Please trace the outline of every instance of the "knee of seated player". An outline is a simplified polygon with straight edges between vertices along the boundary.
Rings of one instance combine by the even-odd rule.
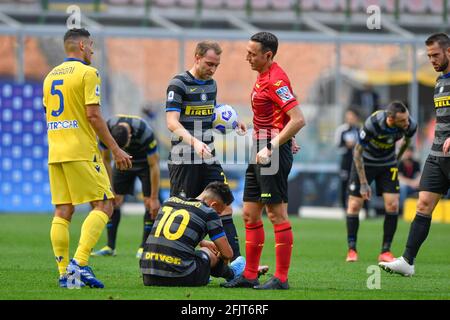
[[[219,258],[214,254],[207,248],[205,247],[203,247],[199,249],[203,251],[209,256],[210,262],[210,267],[212,268],[217,265],[218,261]]]

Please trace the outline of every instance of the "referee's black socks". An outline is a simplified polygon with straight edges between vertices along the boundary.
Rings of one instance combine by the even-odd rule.
[[[411,265],[413,265],[416,256],[418,252],[420,247],[427,237],[430,229],[431,223],[431,215],[427,215],[417,212],[415,217],[411,225],[406,246],[405,250],[403,254],[403,258]]]

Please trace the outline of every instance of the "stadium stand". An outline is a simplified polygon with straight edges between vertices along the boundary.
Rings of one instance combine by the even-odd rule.
[[[42,105],[42,90],[41,83],[10,84],[6,82],[0,82],[0,107],[1,111],[0,128],[2,140],[0,150],[0,189],[0,212],[6,210],[20,212],[26,212],[51,211],[50,194],[48,179],[46,123]]]

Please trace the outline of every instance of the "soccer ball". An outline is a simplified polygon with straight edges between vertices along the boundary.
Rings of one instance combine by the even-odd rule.
[[[213,128],[223,134],[235,129],[238,124],[238,115],[232,106],[225,104],[220,104],[215,107],[214,113],[212,117],[213,122],[212,124]]]

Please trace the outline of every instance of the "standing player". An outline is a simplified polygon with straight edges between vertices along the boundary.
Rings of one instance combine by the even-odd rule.
[[[254,145],[255,153],[251,158],[256,159],[256,164],[249,164],[246,172],[245,181],[243,215],[246,231],[246,267],[242,276],[222,285],[227,288],[244,287],[253,287],[257,289],[288,289],[288,275],[293,243],[293,235],[287,213],[288,195],[288,177],[293,161],[292,137],[306,124],[303,115],[293,94],[289,79],[285,73],[273,59],[277,52],[278,40],[276,36],[268,32],[261,32],[252,36],[247,46],[247,60],[250,64],[252,69],[258,72],[258,77],[252,91],[251,100],[253,113],[254,135]],[[264,284],[260,285],[257,278],[259,262],[263,247],[265,237],[262,219],[262,212],[265,207],[269,218],[274,227],[275,237],[276,268],[275,275]],[[268,174],[264,172],[270,160],[279,162],[279,167],[276,173]]]
[[[372,194],[370,185],[375,179],[377,194],[383,196],[385,208],[384,232],[381,252],[378,258],[379,261],[392,261],[394,257],[390,251],[391,244],[397,227],[399,206],[399,192],[398,169],[397,164],[403,153],[410,144],[410,139],[415,133],[417,129],[417,124],[410,116],[407,108],[402,102],[394,101],[388,105],[386,110],[376,112],[367,119],[359,135],[359,141],[355,147],[353,163],[349,183],[349,196],[347,214],[347,230],[348,250],[346,262],[354,262],[358,260],[356,247],[359,224],[359,213],[365,199],[370,200]],[[397,156],[395,149],[397,141],[405,137]]]
[[[450,38],[445,34],[439,33],[431,36],[425,42],[427,49],[428,58],[436,71],[443,73],[437,80],[434,98],[436,114],[436,119],[435,136],[431,151],[425,164],[420,181],[420,189],[416,215],[411,225],[405,250],[402,256],[389,263],[379,263],[380,267],[389,272],[393,272],[401,274],[405,276],[411,276],[415,273],[414,262],[420,247],[427,237],[430,228],[432,213],[440,198],[447,193],[450,186],[450,97]]]
[[[179,196],[173,196],[164,203],[156,219],[155,226],[146,242],[140,264],[144,285],[173,286],[202,286],[208,284],[210,275],[230,280],[240,275],[245,267],[245,259],[235,259],[228,267],[228,263],[233,256],[233,252],[228,241],[218,214],[231,204],[234,199],[228,185],[221,182],[211,182],[200,195],[195,198],[189,199]],[[205,235],[209,235],[210,241],[204,240]],[[201,250],[195,250],[199,244]]]
[[[216,82],[212,78],[220,63],[220,57],[222,50],[217,42],[203,41],[196,45],[194,65],[190,70],[175,76],[170,82],[167,91],[166,116],[168,129],[173,132],[171,152],[169,156],[170,196],[176,196],[181,195],[189,198],[193,198],[199,195],[209,183],[215,181],[226,182],[226,177],[220,164],[214,158],[214,139],[212,133],[212,117],[216,103],[217,89]],[[220,215],[230,244],[234,253],[234,259],[240,256],[239,242],[237,233],[232,218],[232,210],[230,206]],[[243,133],[247,132],[244,124],[239,122],[238,127]]]
[[[96,69],[90,66],[93,42],[88,31],[84,29],[72,29],[67,31],[64,37],[64,46],[67,57],[63,63],[55,67],[45,78],[43,88],[43,103],[46,111],[49,151],[48,157],[50,185],[53,203],[56,207],[50,233],[52,245],[60,274],[59,283],[60,287],[69,287],[68,283],[78,286],[86,285],[102,289],[104,286],[94,275],[88,264],[89,255],[99,238],[113,210],[112,200],[113,195],[105,166],[102,162],[97,143],[97,135],[112,152],[117,167],[122,170],[132,168],[131,157],[121,150],[111,135],[101,115],[100,106],[100,78]],[[82,225],[79,243],[73,259],[69,262],[69,227],[75,205],[88,202],[91,204],[92,209]]]
[[[343,208],[347,209],[347,189],[353,158],[353,150],[357,142],[360,128],[361,127],[360,122],[359,113],[354,109],[348,108],[345,113],[344,117],[345,123],[341,125],[336,129],[335,138],[336,145],[341,156],[340,170],[341,188],[341,203]]]
[[[134,188],[136,177],[141,181],[145,207],[143,236],[140,247],[136,255],[137,259],[141,257],[144,243],[150,233],[156,215],[160,206],[159,197],[160,172],[159,165],[159,155],[157,149],[157,143],[152,129],[148,123],[138,116],[124,115],[117,115],[106,122],[113,137],[119,146],[126,152],[132,156],[132,160],[133,168],[126,171],[118,170],[117,167],[111,168],[111,151],[101,142],[100,144],[103,160],[112,184],[115,195],[113,215],[107,225],[107,246],[91,254],[95,256],[115,256],[117,251],[115,251],[118,226],[121,218],[121,206],[126,194],[134,195]]]

